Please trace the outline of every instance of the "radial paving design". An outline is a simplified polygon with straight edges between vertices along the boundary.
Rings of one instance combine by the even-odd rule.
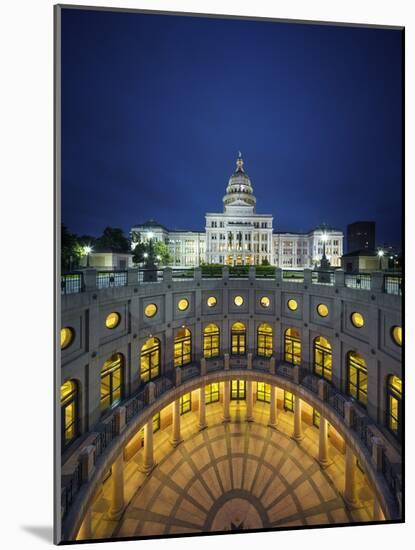
[[[104,519],[108,501],[104,495],[94,508],[95,526],[94,536],[126,537],[216,531],[233,531],[277,527],[369,521],[371,492],[359,471],[361,508],[352,512],[348,511],[340,494],[342,475],[342,454],[332,451],[333,464],[326,470],[322,470],[315,458],[315,441],[318,431],[312,427],[307,428],[305,441],[299,444],[281,430],[274,430],[259,422],[250,423],[242,422],[221,423],[219,414],[211,415],[210,427],[197,433],[189,415],[183,432],[184,440],[175,450],[168,444],[168,433],[158,433],[159,441],[157,452],[158,465],[147,478],[137,472],[138,456],[127,465],[126,476],[128,505],[119,523]],[[290,417],[287,421],[279,418],[281,427],[289,429]]]

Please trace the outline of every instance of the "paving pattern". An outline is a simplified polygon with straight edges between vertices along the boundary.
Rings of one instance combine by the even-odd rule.
[[[318,430],[311,426],[304,426],[305,439],[299,444],[291,438],[293,419],[292,413],[279,411],[278,429],[268,428],[268,406],[258,402],[254,408],[255,422],[246,423],[244,419],[245,404],[232,403],[231,414],[233,422],[226,424],[221,423],[221,408],[218,403],[207,406],[208,429],[197,432],[197,414],[189,413],[182,417],[182,430],[183,442],[174,450],[169,443],[169,429],[157,432],[154,437],[157,466],[148,478],[139,471],[142,460],[141,451],[125,465],[125,496],[128,504],[119,522],[107,520],[106,514],[109,506],[111,480],[106,483],[93,507],[93,538],[139,536],[216,531],[235,531],[275,527],[318,525],[370,521],[373,496],[362,472],[358,469],[357,478],[360,506],[351,512],[346,508],[341,494],[344,484],[344,456],[330,445],[331,466],[322,471],[317,461]]]

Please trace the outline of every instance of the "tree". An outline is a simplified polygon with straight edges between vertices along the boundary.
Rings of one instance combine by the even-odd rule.
[[[265,266],[269,266],[270,264],[269,260],[265,258],[263,259],[262,260],[261,265]]]
[[[118,228],[106,227],[104,230],[103,235],[95,240],[95,247],[103,250],[108,249],[114,252],[130,252],[130,245],[129,240],[125,236],[122,229]]]
[[[62,271],[70,271],[74,267],[78,265],[80,259],[83,254],[83,248],[82,244],[76,235],[69,232],[68,228],[63,224],[61,226],[61,267]]]
[[[135,247],[133,253],[133,262],[136,264],[141,263],[145,263],[149,266],[160,265],[167,265],[172,263],[172,258],[165,243],[161,241],[155,241],[151,240],[145,243],[139,242]]]

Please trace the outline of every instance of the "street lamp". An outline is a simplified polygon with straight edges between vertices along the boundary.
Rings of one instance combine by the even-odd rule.
[[[89,264],[90,254],[92,251],[92,247],[87,245],[88,246],[84,246],[84,252],[87,256],[87,265],[85,266],[89,267]]]
[[[381,249],[379,249],[377,253],[379,260],[379,270],[382,271],[382,258],[384,255],[384,251]]]

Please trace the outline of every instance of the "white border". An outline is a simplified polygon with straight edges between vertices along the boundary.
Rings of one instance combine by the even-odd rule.
[[[0,89],[2,151],[1,172],[1,229],[3,261],[0,278],[2,294],[1,326],[2,360],[1,468],[2,544],[9,549],[51,545],[52,509],[52,371],[53,215],[52,187],[53,177],[53,2],[49,0],[3,1],[0,22],[2,83]],[[414,74],[415,26],[411,0],[301,0],[272,1],[222,0],[120,1],[81,2],[73,0],[72,4],[269,17],[406,26],[406,98],[415,98]],[[410,536],[414,537],[413,474],[410,467],[413,456],[411,429],[414,407],[410,396],[407,414],[407,518],[409,525],[313,530],[215,537],[112,543],[109,548],[125,549],[134,545],[146,548],[192,548],[197,541],[200,549],[213,545],[218,548],[236,544],[247,549],[254,544],[266,547],[305,544],[308,549],[364,547],[370,545],[379,548],[406,547]],[[406,219],[407,249],[410,252],[415,232],[415,218],[409,208],[415,203],[414,182],[414,100],[407,102],[406,129],[407,173]],[[414,321],[413,260],[407,259],[407,334],[414,334]],[[413,393],[415,368],[411,363],[415,345],[407,339],[407,393]],[[84,545],[93,548],[98,545]]]

